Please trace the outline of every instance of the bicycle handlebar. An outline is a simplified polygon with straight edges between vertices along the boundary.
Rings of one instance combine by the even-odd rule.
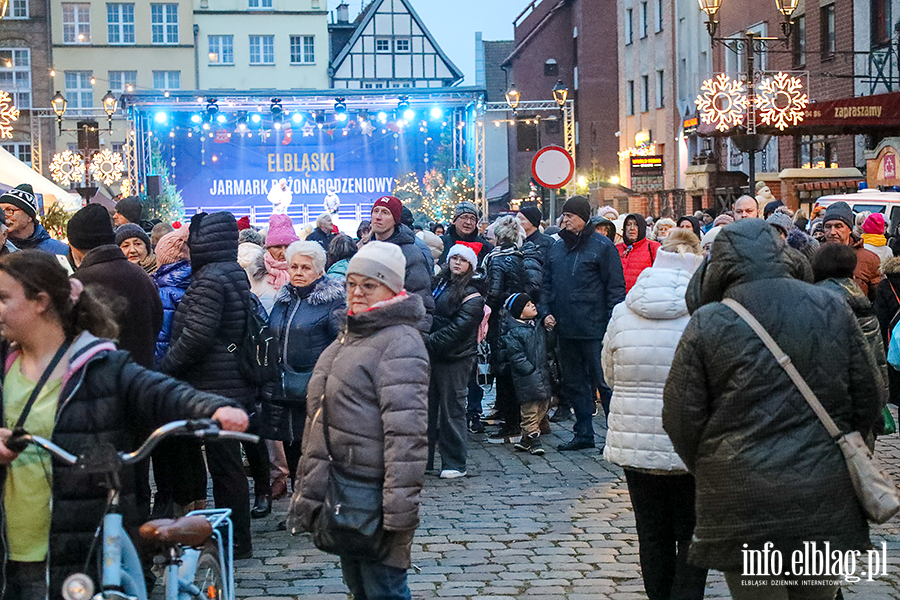
[[[230,439],[255,443],[259,443],[259,437],[255,435],[221,430],[220,422],[210,419],[200,419],[196,420],[184,420],[171,422],[155,430],[139,448],[132,453],[116,452],[118,465],[122,466],[136,463],[146,459],[157,445],[164,439],[174,435],[191,436],[203,439]],[[6,447],[15,452],[21,452],[30,443],[38,446],[49,452],[64,462],[71,465],[84,465],[87,456],[91,454],[90,450],[84,454],[76,456],[66,451],[47,439],[22,432],[15,432],[5,443]]]

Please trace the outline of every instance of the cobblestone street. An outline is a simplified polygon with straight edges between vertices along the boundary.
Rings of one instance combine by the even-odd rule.
[[[586,600],[591,599],[635,600],[646,598],[641,580],[634,517],[621,469],[604,461],[599,447],[605,433],[603,416],[595,418],[599,449],[565,453],[555,451],[556,443],[569,440],[572,421],[553,426],[554,432],[543,438],[548,451],[544,457],[515,452],[510,444],[488,444],[482,435],[470,435],[468,478],[447,481],[428,475],[422,499],[421,522],[413,546],[413,563],[420,569],[409,572],[413,598],[542,599]],[[292,537],[276,528],[289,507],[287,499],[276,502],[272,516],[254,523],[255,559],[236,562],[237,593],[240,598],[317,598],[323,600],[348,598],[336,558],[317,551],[307,535]],[[872,527],[873,542],[887,541],[889,568],[885,577],[842,586],[845,598],[884,600],[900,598],[900,516],[885,525]],[[900,480],[900,438],[895,435],[878,445],[878,454],[896,479]],[[710,572],[706,598],[730,598],[721,573]]]

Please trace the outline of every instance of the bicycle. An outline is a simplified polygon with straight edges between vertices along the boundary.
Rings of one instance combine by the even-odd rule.
[[[47,439],[17,431],[5,443],[10,450],[20,452],[30,443],[47,451],[60,460],[89,474],[105,475],[109,493],[105,513],[89,550],[85,571],[96,548],[98,539],[102,539],[101,571],[101,591],[95,596],[95,583],[87,573],[75,573],[67,577],[63,584],[62,594],[65,600],[149,600],[142,565],[134,544],[124,527],[119,504],[121,485],[119,474],[121,468],[145,460],[159,442],[169,436],[184,435],[205,439],[230,439],[259,443],[259,436],[221,430],[217,421],[204,419],[171,422],[155,430],[138,449],[130,453],[118,452],[112,444],[97,444],[77,457]],[[164,584],[165,600],[235,600],[233,560],[231,509],[195,510],[178,519],[158,519],[142,524],[139,536],[151,543],[165,566]]]

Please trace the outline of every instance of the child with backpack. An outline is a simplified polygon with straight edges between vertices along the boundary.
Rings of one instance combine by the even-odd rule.
[[[513,446],[520,451],[527,451],[535,455],[544,455],[544,450],[540,442],[540,424],[547,412],[552,391],[547,350],[547,332],[537,319],[537,309],[530,296],[524,292],[510,295],[504,305],[505,313],[501,335],[502,359],[511,376],[520,411],[521,440]]]

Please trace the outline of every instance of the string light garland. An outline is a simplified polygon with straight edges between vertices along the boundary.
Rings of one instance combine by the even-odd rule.
[[[701,87],[703,93],[696,98],[694,102],[700,112],[702,121],[707,124],[715,124],[717,130],[724,131],[743,123],[746,111],[749,106],[749,100],[746,94],[746,87],[743,81],[731,79],[727,74],[722,73],[715,78],[706,80]]]
[[[0,90],[0,139],[12,139],[12,124],[19,119],[19,111],[17,107],[13,105],[13,100],[9,93]]]
[[[121,179],[125,170],[125,166],[121,155],[106,148],[94,156],[89,167],[91,176],[105,185],[109,186]]]
[[[49,166],[52,178],[59,184],[64,186],[81,182],[85,174],[85,167],[84,160],[81,155],[69,150],[54,155]]]
[[[808,95],[803,92],[803,85],[801,79],[779,71],[777,75],[763,79],[758,86],[757,104],[761,121],[767,125],[772,125],[782,131],[789,125],[796,125],[803,120],[804,110],[808,104]]]

